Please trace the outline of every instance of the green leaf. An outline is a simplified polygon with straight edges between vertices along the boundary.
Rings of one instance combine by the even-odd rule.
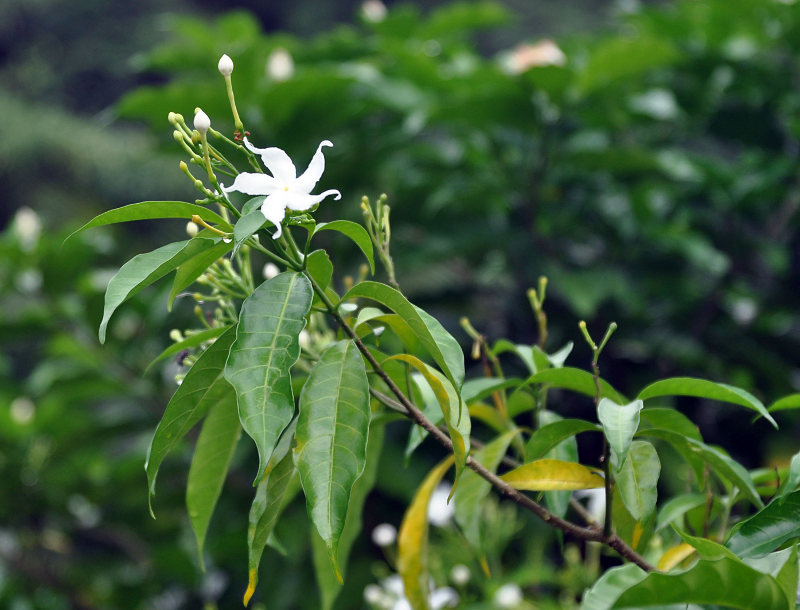
[[[233,256],[237,253],[240,248],[248,239],[265,225],[267,221],[265,217],[258,208],[239,218],[236,223],[233,230]]]
[[[235,328],[229,328],[196,361],[168,403],[163,416],[157,427],[149,448],[145,468],[148,480],[149,498],[150,503],[155,493],[155,486],[158,469],[165,456],[184,435],[217,403],[225,403],[231,395],[232,389],[223,376],[223,372],[229,349],[235,337]],[[152,515],[152,505],[150,509]]]
[[[236,339],[231,348],[225,370],[225,377],[236,390],[240,420],[245,431],[255,442],[259,455],[259,465],[256,481],[260,480],[280,435],[292,419],[295,407],[289,371],[300,355],[299,334],[305,326],[312,299],[312,287],[307,278],[300,273],[284,272],[261,284],[242,304]]]
[[[445,460],[431,470],[416,493],[405,514],[398,533],[397,543],[398,547],[397,570],[403,580],[405,596],[415,610],[428,610],[429,587],[427,558],[428,536],[428,526],[427,511],[433,491],[452,464],[453,456],[448,456]]]
[[[598,426],[590,422],[579,419],[563,419],[545,425],[536,430],[527,443],[525,449],[525,459],[531,461],[540,458],[557,445],[564,440],[573,436],[581,432],[590,431],[598,431],[603,430]]]
[[[398,291],[384,284],[367,281],[356,285],[343,296],[342,300],[357,298],[366,298],[374,300],[384,305],[396,313],[407,322],[429,354],[459,392],[464,380],[464,358],[459,344],[435,319],[421,309],[413,305]]]
[[[523,465],[504,474],[500,478],[516,489],[535,491],[564,490],[574,490],[604,487],[604,479],[594,471],[578,463],[564,461],[552,459],[541,459]]]
[[[530,374],[535,374],[538,369],[534,360],[534,355],[530,345],[519,344],[515,344],[505,339],[501,339],[496,341],[491,351],[494,356],[509,352],[514,354],[519,357],[526,366]]]
[[[329,346],[322,354],[309,375],[300,396],[294,460],[300,476],[307,503],[308,514],[326,545],[338,579],[342,580],[337,562],[338,542],[344,527],[352,486],[364,471],[370,414],[369,399],[369,387],[364,362],[353,341],[340,341]]]
[[[192,334],[182,341],[174,344],[165,349],[162,353],[149,363],[145,370],[145,374],[149,371],[152,366],[164,359],[182,352],[183,350],[198,346],[219,336],[232,327],[228,326],[219,326]]]
[[[777,424],[762,403],[756,397],[742,389],[732,386],[700,379],[685,377],[667,379],[656,382],[648,386],[641,391],[638,398],[645,401],[650,398],[666,396],[688,396],[702,398],[735,404],[754,410],[764,417],[777,429]]]
[[[99,339],[102,344],[105,340],[107,325],[113,313],[121,304],[144,288],[162,277],[187,260],[208,249],[214,241],[204,238],[195,238],[195,239],[172,243],[161,247],[151,252],[135,256],[122,266],[116,275],[110,280],[106,291],[103,317],[99,330]]]
[[[658,455],[653,445],[645,441],[633,441],[628,451],[628,458],[616,475],[616,483],[623,501],[631,516],[637,521],[644,521],[655,509],[657,497],[657,485],[661,467]]]
[[[528,378],[524,383],[528,385],[533,384],[548,384],[554,387],[571,390],[588,396],[595,397],[596,389],[593,376],[588,372],[575,368],[565,367],[556,369],[546,369]],[[623,404],[627,402],[625,398],[604,380],[600,379],[601,397],[606,397],[618,403]]]
[[[669,431],[677,433],[699,441],[703,441],[698,428],[693,422],[680,412],[674,409],[658,407],[649,407],[643,409],[640,414],[640,424],[637,436],[642,434],[643,428],[655,428]]]
[[[775,579],[748,566],[737,559],[725,557],[715,560],[701,559],[688,570],[666,573],[652,572],[638,583],[630,586],[610,608],[639,608],[672,604],[687,604],[716,605],[744,610],[761,609],[790,609],[785,593]]]
[[[777,495],[782,496],[792,492],[800,485],[800,452],[799,452],[793,456],[791,460],[788,474]]]
[[[267,196],[257,196],[250,199],[243,204],[241,211],[242,217],[246,216],[250,214],[255,211],[259,210],[263,204]]]
[[[747,557],[769,553],[775,550],[787,541],[800,536],[800,490],[776,499],[753,516],[738,524],[727,543],[728,548],[741,557]]]
[[[204,251],[181,264],[177,269],[168,300],[168,310],[171,310],[175,299],[178,294],[197,280],[198,277],[204,273],[211,264],[226,254],[231,248],[231,244],[217,238],[218,243],[209,247]]]
[[[784,410],[796,409],[800,408],[800,393],[793,393],[795,394],[788,395],[777,400],[770,405],[768,409],[769,412]]]
[[[656,524],[656,531],[672,523],[691,510],[706,503],[707,499],[705,495],[697,493],[687,493],[672,498],[665,503],[659,511]]]
[[[333,273],[333,266],[326,251],[322,250],[316,250],[308,255],[306,262],[307,270],[324,291],[330,283]]]
[[[167,218],[180,218],[191,219],[193,215],[197,215],[207,222],[221,225],[223,230],[230,230],[230,225],[220,216],[210,209],[194,204],[176,201],[148,201],[128,205],[102,213],[72,233],[66,241],[84,230],[95,227],[130,221]]]
[[[370,236],[364,227],[359,224],[345,220],[338,220],[331,222],[318,224],[314,230],[314,234],[324,230],[334,230],[350,238],[362,251],[366,257],[370,265],[371,272],[374,276],[375,268],[373,246]]]
[[[241,434],[241,430],[236,405],[235,394],[231,388],[226,398],[213,406],[205,420],[196,444],[195,450],[189,472],[186,491],[186,504],[193,531],[196,537],[200,562],[203,566],[203,547],[209,523],[221,491],[233,453]]]
[[[643,405],[642,400],[636,400],[630,403],[622,405],[603,397],[599,402],[597,410],[598,418],[602,425],[604,434],[614,455],[614,463],[617,470],[624,466],[628,450],[639,425],[640,415]]]
[[[584,595],[580,610],[606,610],[611,607],[621,593],[641,581],[647,576],[646,572],[634,564],[630,563],[607,570]]]
[[[439,372],[413,356],[406,354],[398,354],[389,360],[399,360],[409,363],[421,373],[432,389],[442,411],[454,451],[456,474],[451,494],[455,490],[461,475],[464,471],[470,448],[471,423],[469,414],[466,406],[448,380]]]
[[[495,392],[518,385],[523,381],[517,378],[508,378],[504,379],[492,378],[478,378],[468,380],[464,382],[461,393],[463,399],[467,404],[481,400]]]

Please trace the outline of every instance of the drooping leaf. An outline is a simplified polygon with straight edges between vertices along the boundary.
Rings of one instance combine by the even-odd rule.
[[[707,380],[685,377],[680,377],[658,381],[648,386],[641,391],[638,398],[642,400],[665,396],[687,396],[710,399],[740,405],[756,411],[766,419],[777,429],[777,424],[762,403],[756,397],[742,389],[730,385],[712,382]]]
[[[258,208],[244,215],[236,221],[233,231],[233,256],[237,253],[241,247],[251,236],[259,231],[268,221]]]
[[[150,502],[155,494],[155,486],[158,469],[165,456],[184,435],[215,405],[228,399],[232,389],[223,376],[223,372],[229,349],[235,338],[235,328],[231,327],[220,336],[196,361],[168,403],[163,416],[157,427],[149,448],[145,468],[147,475]]]
[[[429,610],[428,599],[429,592],[427,552],[428,540],[428,528],[427,511],[433,491],[452,464],[453,456],[448,456],[428,474],[416,493],[405,514],[398,533],[397,543],[398,547],[397,570],[404,583],[405,596],[414,610]]]
[[[188,477],[186,491],[186,504],[191,524],[197,541],[200,562],[203,566],[203,547],[209,523],[221,491],[233,453],[241,434],[234,390],[229,385],[229,391],[225,399],[212,406],[205,420],[197,442]]]
[[[516,489],[535,491],[560,490],[575,490],[605,487],[603,477],[582,464],[551,459],[541,459],[523,465],[504,474],[500,478]]]
[[[728,548],[741,557],[748,557],[772,552],[791,539],[800,537],[800,490],[790,494],[777,498],[753,516],[738,524],[727,543]]]
[[[471,423],[468,409],[448,380],[439,372],[413,356],[406,354],[398,354],[389,360],[401,360],[410,364],[422,374],[432,389],[442,411],[443,416],[453,446],[456,474],[451,495],[456,488],[460,477],[466,465],[466,461],[470,448]]]
[[[599,431],[602,429],[595,424],[582,419],[563,419],[542,426],[535,431],[526,444],[525,451],[526,460],[532,461],[540,458],[557,445],[564,440],[582,432],[591,431]]]
[[[259,465],[256,481],[260,480],[280,435],[292,419],[295,408],[289,371],[300,355],[299,334],[305,326],[305,317],[310,309],[312,298],[311,284],[301,273],[284,272],[261,284],[242,304],[236,339],[231,348],[225,370],[225,377],[236,390],[240,420],[245,431],[255,442],[259,455]]]
[[[672,523],[691,510],[706,503],[707,499],[705,495],[697,493],[689,493],[673,497],[665,503],[659,511],[656,524],[656,531],[657,531]]]
[[[366,298],[374,300],[386,306],[405,320],[417,336],[423,346],[459,392],[464,381],[464,358],[459,343],[442,327],[439,322],[421,309],[413,305],[398,291],[384,284],[368,281],[357,284],[343,296],[342,301],[354,298]]]
[[[652,513],[656,506],[657,494],[656,488],[661,468],[659,457],[653,445],[645,441],[633,441],[628,451],[628,457],[616,475],[616,484],[623,502],[633,518],[638,521],[642,521]]]
[[[362,251],[366,257],[370,265],[371,272],[374,276],[375,268],[373,246],[370,236],[364,227],[356,223],[345,220],[336,220],[332,222],[318,224],[314,230],[314,234],[324,230],[334,230],[350,238]]]
[[[554,387],[570,390],[589,396],[595,396],[596,390],[593,376],[588,372],[575,368],[565,367],[561,368],[545,369],[528,378],[525,382],[526,385],[535,384],[548,384]],[[625,398],[605,381],[600,379],[601,397],[609,398],[620,404],[627,403]]]
[[[301,393],[294,457],[306,498],[309,516],[327,546],[329,555],[339,580],[341,576],[337,562],[338,543],[345,524],[352,487],[364,470],[370,417],[369,388],[364,362],[355,344],[351,341],[340,341],[329,346],[322,354],[309,375]]]
[[[175,299],[178,294],[197,280],[208,268],[211,264],[225,255],[231,248],[231,244],[223,240],[218,240],[219,242],[186,261],[178,267],[173,282],[168,299],[168,310],[171,310]]]
[[[603,426],[603,431],[615,458],[613,462],[617,470],[624,466],[628,450],[639,425],[640,415],[643,405],[642,400],[636,400],[628,404],[618,404],[608,398],[602,398],[597,407],[598,418]]]
[[[152,366],[164,359],[178,354],[184,350],[198,346],[219,336],[231,327],[229,326],[219,326],[213,328],[204,330],[190,335],[183,340],[170,346],[163,351],[155,359],[150,362],[145,370],[145,374],[149,371]]]
[[[90,228],[131,221],[153,219],[181,218],[190,219],[195,215],[210,223],[219,224],[224,231],[230,229],[230,225],[214,211],[196,204],[176,201],[148,201],[131,204],[102,213],[72,233],[67,240],[85,230]]]
[[[624,591],[644,579],[648,574],[633,562],[607,570],[584,594],[580,610],[608,610],[620,595]]]

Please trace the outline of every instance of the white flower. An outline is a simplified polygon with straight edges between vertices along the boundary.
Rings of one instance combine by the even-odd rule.
[[[545,39],[535,44],[521,44],[513,49],[506,59],[506,69],[513,74],[519,74],[524,72],[533,67],[548,66],[564,66],[567,62],[567,57],[554,41],[549,39]]]
[[[462,586],[466,584],[470,579],[471,575],[471,571],[466,565],[462,564],[457,564],[451,569],[450,573],[450,577],[453,583],[457,585]]]
[[[447,502],[451,487],[449,484],[443,483],[436,487],[432,494],[427,513],[428,521],[434,525],[442,527],[448,524],[454,515],[454,507],[452,503]]]
[[[199,229],[198,225],[191,221],[189,221],[186,226],[186,232],[188,236],[193,237],[197,235],[199,231]]]
[[[577,499],[588,498],[587,509],[593,519],[598,523],[604,521],[605,511],[605,488],[598,488],[596,489],[590,489],[580,490],[573,492],[573,496]]]
[[[38,214],[34,210],[29,207],[22,207],[17,212],[14,218],[13,225],[13,232],[23,251],[28,252],[32,251],[37,245],[42,232],[42,224]]]
[[[209,129],[211,124],[210,119],[206,113],[199,109],[197,109],[194,118],[194,126],[196,130],[202,134],[206,133]]]
[[[224,76],[230,76],[234,68],[234,65],[232,60],[227,54],[223,54],[220,59],[218,65],[218,69],[220,73]]]
[[[395,527],[388,523],[384,523],[375,527],[372,532],[371,537],[374,544],[380,547],[385,547],[394,543],[397,535],[397,531]]]
[[[365,0],[361,6],[361,14],[364,19],[369,22],[375,23],[383,21],[386,17],[387,13],[387,9],[384,3],[380,0]]]
[[[382,580],[379,587],[370,584],[364,591],[366,601],[382,608],[393,610],[411,610],[411,606],[405,595],[402,578],[397,573]],[[434,589],[435,583],[431,580],[428,600],[431,610],[440,610],[447,607],[455,607],[459,601],[458,593],[453,589],[449,587]]]
[[[269,262],[264,265],[262,272],[263,276],[266,280],[271,279],[275,277],[280,273],[280,269],[273,263]]]
[[[268,56],[266,67],[266,73],[269,78],[277,82],[282,82],[291,78],[294,73],[294,62],[290,53],[285,48],[277,48]]]
[[[519,586],[513,583],[507,583],[499,588],[495,593],[493,599],[494,603],[503,608],[515,608],[522,602],[523,598],[522,592]]]
[[[282,233],[281,223],[286,215],[286,210],[295,211],[307,211],[332,194],[336,200],[342,199],[339,190],[331,189],[317,195],[312,195],[311,191],[319,180],[324,170],[323,147],[333,145],[327,140],[321,142],[306,171],[298,177],[293,163],[287,154],[281,149],[274,147],[259,149],[255,147],[245,137],[244,142],[249,150],[260,155],[264,164],[272,175],[257,173],[242,173],[237,176],[231,187],[221,186],[225,192],[236,191],[255,196],[266,195],[261,211],[265,218],[274,224],[277,230],[272,239],[277,239]]]

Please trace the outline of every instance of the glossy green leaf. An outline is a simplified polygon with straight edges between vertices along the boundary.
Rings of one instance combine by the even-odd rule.
[[[639,425],[640,415],[643,405],[640,399],[627,404],[618,404],[607,398],[601,398],[597,410],[598,418],[602,425],[604,434],[614,455],[613,463],[618,470],[624,466],[628,450]]]
[[[580,419],[563,419],[542,426],[535,431],[526,444],[525,451],[526,460],[532,461],[540,458],[557,445],[564,440],[582,432],[591,431],[598,431],[602,430],[599,425]]]
[[[168,403],[163,416],[157,427],[149,448],[145,468],[147,475],[150,502],[155,494],[155,486],[158,469],[165,456],[184,435],[217,403],[225,403],[231,396],[233,390],[223,376],[223,372],[229,349],[235,338],[235,328],[230,328],[217,339],[196,361]]]
[[[213,241],[205,238],[195,238],[195,239],[172,243],[161,247],[151,252],[135,256],[123,265],[117,273],[109,282],[106,292],[103,316],[99,329],[99,339],[102,344],[105,340],[107,325],[112,315],[121,304],[147,286],[156,281],[177,267],[185,261],[195,256],[210,247]]]
[[[551,459],[541,459],[523,465],[504,474],[500,478],[516,489],[535,491],[562,490],[574,490],[604,487],[604,478],[587,467],[577,463]]]
[[[665,503],[659,511],[656,524],[656,532],[666,526],[671,524],[691,510],[706,503],[707,499],[705,495],[698,493],[689,493],[673,497]]]
[[[254,234],[258,232],[268,221],[258,208],[244,215],[236,221],[233,231],[233,256],[237,253],[242,245]]]
[[[782,496],[795,491],[800,484],[800,451],[792,457],[786,479],[783,482],[777,495]]]
[[[149,371],[151,367],[162,360],[178,354],[184,350],[196,347],[207,341],[214,339],[224,333],[231,326],[220,326],[201,331],[187,336],[184,340],[171,345],[163,351],[155,359],[150,362],[145,370],[145,374]]]
[[[657,497],[657,486],[661,467],[659,457],[653,445],[645,441],[633,441],[627,453],[627,458],[616,475],[616,484],[622,499],[631,516],[637,521],[644,521],[655,509]]]
[[[333,273],[333,266],[326,251],[322,250],[316,250],[308,255],[306,260],[307,270],[323,290],[327,288],[330,283]]]
[[[688,396],[702,398],[735,404],[754,410],[764,417],[777,429],[777,424],[762,403],[756,397],[742,389],[728,385],[695,378],[683,377],[662,380],[649,385],[640,392],[638,398],[642,400],[665,396]]]
[[[253,197],[244,203],[241,209],[242,217],[246,216],[250,214],[255,211],[260,209],[266,199],[266,196],[257,196]]]
[[[788,395],[777,400],[769,406],[768,411],[772,412],[776,411],[796,409],[800,408],[800,393],[793,393],[795,394]]]
[[[470,450],[470,443],[471,423],[468,409],[448,380],[439,372],[413,356],[406,354],[398,354],[389,360],[399,360],[409,363],[421,373],[433,391],[441,409],[453,446],[456,473],[453,490],[457,487],[458,481],[466,466],[466,460]]]
[[[131,204],[105,212],[97,216],[71,234],[68,239],[85,230],[90,228],[131,221],[153,219],[181,218],[190,219],[195,215],[210,223],[219,224],[224,229],[230,228],[229,224],[215,212],[205,207],[191,203],[175,201],[148,201]]]
[[[207,269],[211,264],[225,255],[231,248],[231,244],[227,243],[223,240],[214,240],[219,242],[181,264],[177,269],[170,292],[168,299],[168,310],[171,310],[176,296],[197,280]]]
[[[312,287],[307,278],[300,273],[284,272],[261,284],[242,304],[236,339],[231,348],[225,371],[225,377],[236,390],[240,420],[245,431],[255,442],[259,455],[259,465],[256,481],[260,480],[280,435],[292,419],[295,407],[289,371],[300,355],[299,334],[305,326],[312,299]]]
[[[345,523],[352,486],[364,471],[370,414],[369,399],[369,387],[364,362],[353,341],[340,341],[329,346],[322,354],[309,375],[300,396],[294,460],[300,476],[307,503],[308,514],[328,548],[329,555],[340,582],[341,578],[337,562],[338,544]]]
[[[453,456],[448,456],[445,460],[431,470],[417,491],[405,514],[398,533],[397,543],[398,547],[397,570],[403,581],[405,595],[414,610],[428,610],[429,583],[427,550],[428,544],[428,526],[427,511],[433,491],[452,464]]]
[[[535,374],[538,369],[535,363],[531,346],[522,344],[515,344],[505,339],[499,339],[493,346],[491,351],[493,355],[497,356],[503,353],[512,353],[519,357],[526,366],[528,370],[529,374]]]
[[[186,491],[186,504],[191,524],[197,541],[200,562],[203,566],[203,547],[210,520],[222,489],[232,456],[241,434],[241,430],[236,403],[235,394],[231,389],[226,398],[213,406],[206,417],[197,441],[188,477]]]
[[[713,540],[706,538],[691,535],[684,531],[678,528],[673,526],[673,528],[679,535],[683,541],[695,548],[700,558],[708,560],[716,560],[722,558],[728,558],[740,560],[736,555],[723,545]]]
[[[373,246],[370,236],[364,227],[359,224],[345,220],[336,220],[332,222],[318,224],[314,230],[314,234],[324,230],[334,230],[348,237],[362,250],[370,265],[371,272],[374,276],[375,268]]]
[[[590,373],[576,368],[566,367],[557,369],[546,369],[528,378],[524,384],[548,384],[553,387],[570,390],[589,396],[594,397],[596,393],[596,389],[593,377]],[[625,398],[605,381],[600,379],[601,397],[606,397],[620,404],[627,403]]]
[[[635,564],[630,563],[607,570],[584,594],[581,605],[581,610],[608,610],[622,593],[645,578],[648,574]]]
[[[459,343],[442,327],[439,322],[421,309],[413,305],[398,291],[384,284],[368,281],[359,283],[346,293],[342,299],[365,298],[374,300],[386,306],[405,320],[417,336],[423,346],[459,392],[464,381],[464,358]]]
[[[768,505],[753,516],[738,524],[727,543],[728,548],[741,557],[746,557],[765,554],[773,551],[789,540],[800,537],[800,490],[774,500]]]
[[[461,391],[463,400],[469,404],[474,401],[481,400],[495,392],[519,385],[522,381],[521,379],[513,378],[500,379],[496,378],[484,378],[466,380]]]
[[[703,440],[700,434],[698,427],[689,419],[679,411],[670,408],[656,407],[649,407],[643,409],[640,413],[640,421],[639,430],[637,436],[641,434],[643,428],[654,428],[661,429],[677,433],[699,441]]]

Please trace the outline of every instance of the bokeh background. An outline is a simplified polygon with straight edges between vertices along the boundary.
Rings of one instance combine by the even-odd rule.
[[[603,375],[628,395],[661,376],[692,375],[745,387],[767,403],[800,389],[800,259],[798,157],[800,153],[800,7],[790,1],[561,2],[545,1],[388,3],[388,14],[364,9],[359,2],[210,2],[6,0],[0,6],[0,228],[0,606],[11,608],[150,608],[237,607],[246,582],[245,528],[252,454],[242,450],[212,526],[206,573],[200,572],[182,501],[190,445],[161,468],[155,522],[148,516],[143,462],[150,436],[174,387],[175,364],[141,373],[192,313],[188,301],[166,313],[166,285],[143,292],[118,313],[105,346],[96,341],[105,284],[128,257],[183,237],[184,223],[168,221],[90,231],[63,244],[68,234],[100,211],[142,200],[195,200],[195,191],[181,173],[166,114],[202,106],[220,131],[234,129],[216,59],[223,53],[233,56],[238,107],[256,144],[281,146],[297,159],[307,159],[321,138],[333,141],[323,186],[342,190],[343,200],[320,210],[320,218],[359,218],[360,196],[387,193],[392,207],[394,256],[400,282],[409,298],[437,316],[469,348],[457,321],[465,314],[490,340],[537,341],[536,325],[525,294],[541,274],[548,276],[549,349],[575,340],[572,366],[589,365],[576,322],[584,318],[598,334],[612,319],[620,324],[603,362]],[[793,411],[781,415],[781,434],[736,412],[698,401],[677,404],[700,425],[706,441],[723,445],[750,468],[780,463],[792,453],[800,425]],[[274,551],[264,558],[259,602],[274,608],[317,607],[300,502],[294,503],[279,526],[285,557]],[[426,468],[425,453],[403,466],[404,429],[392,430],[364,526],[397,519]],[[360,542],[338,608],[356,608],[381,556],[366,540]],[[538,582],[545,601],[579,585],[554,581],[541,556],[527,582]],[[338,280],[358,273],[358,253],[333,239]],[[590,418],[590,404],[563,396],[554,410]],[[508,355],[508,371],[522,367]]]

